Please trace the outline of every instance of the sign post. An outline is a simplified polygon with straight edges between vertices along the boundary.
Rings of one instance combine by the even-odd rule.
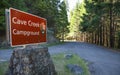
[[[47,36],[46,34],[47,30],[46,32],[47,27],[46,26],[47,22],[46,19],[30,14],[16,9],[12,8],[9,9],[10,13],[10,38],[11,46],[18,46],[31,44],[35,44],[42,43],[46,42],[46,36]]]
[[[6,21],[5,19],[6,23],[6,38],[8,43],[10,43],[10,34],[9,30],[10,32],[9,20],[9,9],[5,9],[5,17]]]

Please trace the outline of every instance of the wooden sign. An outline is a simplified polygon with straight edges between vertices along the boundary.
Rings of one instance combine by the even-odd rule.
[[[30,14],[13,8],[10,8],[10,38],[11,46],[25,45],[28,44],[34,44],[46,42],[46,26],[47,22],[46,19]]]

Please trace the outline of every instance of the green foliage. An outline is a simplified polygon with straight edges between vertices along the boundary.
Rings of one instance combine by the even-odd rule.
[[[0,5],[0,31],[3,30],[5,30],[5,26],[6,28],[5,23],[5,8],[8,8],[9,4],[8,5],[8,0],[1,0]]]
[[[114,9],[113,13],[114,13],[118,16],[120,16],[120,1],[118,1],[114,3],[114,6],[113,11]]]
[[[25,3],[24,0],[8,0],[8,2],[10,6],[9,7],[15,8],[23,11],[27,11],[27,8]]]
[[[0,65],[0,75],[5,75],[6,71],[7,73],[8,66],[8,62],[1,62]]]
[[[39,0],[31,1],[33,0],[28,0],[26,1],[25,2],[27,7],[29,8],[29,12],[36,15],[43,17],[47,19],[47,23],[48,27],[54,27],[54,26],[56,22],[56,20],[55,20],[57,16],[58,12],[58,5],[60,1],[61,0]]]
[[[64,57],[64,53],[59,54],[53,55],[52,54],[52,59],[55,66],[56,72],[57,70],[58,75],[73,75],[68,69],[66,66],[68,64],[76,64],[82,67],[83,71],[83,74],[81,75],[90,75],[90,73],[87,66],[87,63],[83,62],[85,61],[83,60],[77,55],[73,54],[73,57],[69,59],[65,59]]]
[[[72,36],[74,36],[78,35],[74,33],[79,32],[81,34],[80,32],[85,32],[83,33],[84,37],[81,37],[85,39],[85,41],[92,43],[94,43],[105,46],[110,47],[117,47],[119,44],[119,38],[116,38],[120,35],[116,34],[120,29],[120,23],[119,19],[120,15],[120,0],[84,0],[83,5],[81,4],[76,4],[76,5],[75,9],[71,12],[70,27],[69,30],[70,28],[70,34],[71,32]],[[84,38],[85,37],[87,38]],[[109,40],[106,40],[107,39]]]
[[[80,23],[83,21],[81,17],[83,17],[83,13],[84,15],[86,13],[85,6],[84,8],[85,4],[83,3],[79,3],[79,1],[76,5],[75,9],[72,11],[71,10],[70,16],[71,20],[70,18],[70,24],[69,28],[71,35],[69,36],[76,36],[76,33],[79,33],[79,31],[81,28],[80,24],[81,25]]]
[[[59,39],[63,39],[61,40],[64,41],[64,39],[68,32],[68,27],[66,27],[70,24],[68,24],[67,13],[67,7],[65,1],[64,1],[60,3],[58,9],[59,9],[56,19],[56,23],[55,27],[56,31],[56,34]]]
[[[116,26],[114,25],[117,18],[120,18],[118,17],[120,12],[119,10],[120,6],[119,7],[119,2],[118,0],[114,1],[110,0],[112,1],[108,0],[109,1],[92,0],[85,0],[87,14],[83,16],[83,22],[80,24],[82,24],[82,28],[81,30],[85,32],[91,33],[95,33],[97,35],[95,38],[96,39],[98,39],[98,42],[101,46],[103,42],[105,45],[106,43],[105,44],[104,39],[107,39],[104,37],[106,34],[110,34],[106,36],[110,36],[109,37],[106,38],[109,39],[107,42],[107,46],[111,47],[115,47],[115,43],[117,44],[119,42],[115,42],[115,39],[117,40],[119,39],[114,38],[115,36],[119,36],[113,33],[115,33],[120,30],[118,29],[120,28],[115,28]],[[93,39],[93,36],[91,36],[89,37]],[[97,36],[98,36],[98,38],[96,38]],[[88,23],[85,22],[87,21]],[[106,30],[104,29],[107,28]],[[107,25],[104,25],[105,24]]]

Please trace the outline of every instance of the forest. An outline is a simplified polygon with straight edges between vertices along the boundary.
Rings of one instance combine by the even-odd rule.
[[[70,27],[70,31],[72,34],[70,35],[73,35],[78,38],[75,39],[85,42],[87,42],[103,46],[113,48],[120,48],[120,0],[84,0],[84,2],[80,4],[81,3],[77,3],[76,8],[71,12]]]
[[[54,33],[54,34],[58,39],[63,41],[67,39],[67,40],[71,40],[75,39],[77,41],[81,41],[95,44],[107,47],[114,48],[120,48],[120,0],[83,0],[82,4],[78,1],[75,7],[72,11],[69,10],[68,1],[66,0],[61,1],[61,0],[21,0],[1,0],[0,5],[0,36],[4,36],[6,32],[5,15],[5,9],[11,7],[24,11],[37,15],[43,17],[47,19],[47,23],[48,29],[52,30]],[[70,17],[68,20],[68,12],[70,13],[69,17]]]

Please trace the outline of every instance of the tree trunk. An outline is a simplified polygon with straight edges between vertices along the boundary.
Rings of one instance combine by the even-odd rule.
[[[103,33],[102,34],[103,40],[102,41],[104,47],[105,45],[105,29],[104,31],[105,27],[103,23],[103,30],[102,28]]]
[[[119,34],[118,41],[118,47],[120,50],[120,36]]]
[[[112,5],[113,0],[109,0],[111,1],[110,4],[111,2],[109,14],[110,16],[110,47],[114,47],[114,38],[113,35],[114,37],[113,32],[113,13],[112,8],[113,10],[113,3]]]
[[[97,35],[95,31],[95,44],[97,44]]]
[[[64,42],[64,28],[63,26],[62,37],[62,42]]]
[[[99,36],[100,38],[99,39],[100,43],[99,41],[100,45],[102,45],[102,38],[103,40],[102,35],[102,24],[100,24]]]
[[[108,48],[109,46],[109,29],[107,25],[106,27],[106,44]]]

